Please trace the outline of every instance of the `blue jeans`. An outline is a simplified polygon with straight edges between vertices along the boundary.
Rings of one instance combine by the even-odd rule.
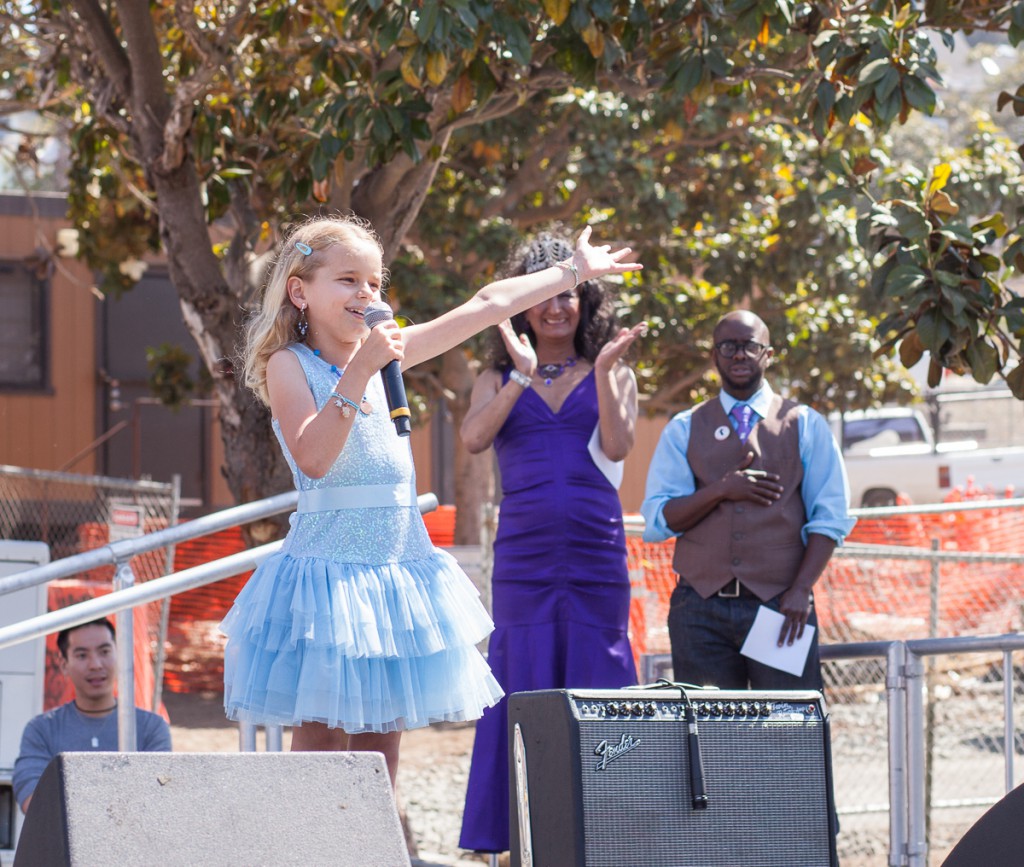
[[[816,629],[802,676],[795,676],[742,656],[739,651],[752,625],[760,604],[779,611],[779,596],[764,603],[752,593],[742,588],[740,597],[728,598],[714,595],[705,600],[681,578],[671,596],[668,621],[675,681],[702,686],[711,685],[726,689],[785,690],[809,689],[821,691],[823,686],[818,649],[817,622],[813,606],[807,622]]]

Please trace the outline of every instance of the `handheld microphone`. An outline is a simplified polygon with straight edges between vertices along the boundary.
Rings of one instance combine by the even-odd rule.
[[[382,368],[381,372],[389,411],[399,436],[409,436],[411,432],[411,416],[401,372],[400,362],[392,360]],[[364,311],[364,322],[370,330],[383,322],[394,319],[393,311],[387,303],[382,301],[369,302]]]

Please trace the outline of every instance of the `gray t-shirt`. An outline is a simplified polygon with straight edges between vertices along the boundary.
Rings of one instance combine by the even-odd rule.
[[[116,710],[99,719],[79,712],[72,701],[33,718],[24,728],[19,755],[15,762],[13,776],[14,795],[19,805],[34,792],[39,779],[46,767],[57,754],[64,752],[118,751],[118,727]],[[172,751],[170,730],[166,720],[155,714],[136,707],[136,736],[138,752]]]

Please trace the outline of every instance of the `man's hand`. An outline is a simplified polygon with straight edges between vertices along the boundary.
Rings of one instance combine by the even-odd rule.
[[[812,593],[794,586],[784,592],[780,598],[779,610],[785,618],[778,640],[778,646],[781,647],[786,644],[792,645],[796,639],[802,638],[805,626],[809,617],[813,603],[813,597]]]
[[[796,576],[791,587],[780,596],[779,611],[786,617],[778,640],[778,645],[791,644],[802,636],[813,605],[813,587],[825,569],[837,544],[835,540],[816,532],[811,532],[808,536],[805,553]]]
[[[721,480],[723,499],[732,501],[749,500],[768,507],[780,498],[785,488],[780,484],[780,475],[750,468],[755,456],[749,451],[742,461],[732,470],[725,474]]]

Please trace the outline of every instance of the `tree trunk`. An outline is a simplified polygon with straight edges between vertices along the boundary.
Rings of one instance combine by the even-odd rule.
[[[445,353],[442,359],[441,379],[445,390],[455,432],[454,485],[457,511],[454,539],[455,545],[478,545],[481,539],[482,507],[487,503],[493,503],[495,496],[495,478],[493,449],[474,455],[469,453],[457,433],[469,408],[472,389],[479,363],[471,362],[463,350],[458,348]]]
[[[203,362],[213,377],[225,456],[224,476],[237,503],[244,503],[281,493],[292,488],[291,473],[272,434],[269,413],[240,381],[236,371],[248,285],[228,285],[221,263],[212,251],[212,243],[202,207],[200,186],[191,163],[186,162],[171,172],[153,174],[153,182],[161,204],[161,234],[172,282],[178,292],[184,321],[198,348]],[[253,523],[244,528],[250,544],[262,544],[280,538],[286,529],[286,516],[277,516]]]

